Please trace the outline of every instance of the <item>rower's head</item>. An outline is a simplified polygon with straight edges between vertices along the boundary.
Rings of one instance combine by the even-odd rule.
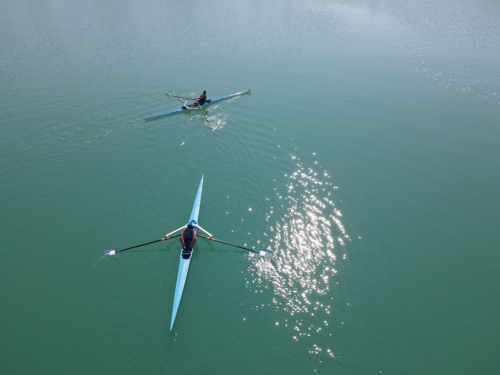
[[[206,91],[204,89],[203,94],[206,94]]]
[[[192,222],[190,222],[189,224],[188,222],[187,228],[189,228],[193,229],[197,228],[196,224]]]

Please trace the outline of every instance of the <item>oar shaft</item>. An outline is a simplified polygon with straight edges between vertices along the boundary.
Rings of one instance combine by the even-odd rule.
[[[140,247],[155,243],[171,239],[172,238],[179,237],[180,235],[179,233],[179,235],[168,237],[168,235],[158,240],[151,241],[149,242],[134,246],[119,250],[112,250],[108,252],[105,253],[105,256],[113,255],[117,254],[117,253]]]
[[[256,250],[244,247],[230,243],[216,239],[212,237],[202,236],[204,235],[198,235],[201,237],[206,239],[224,244],[231,246],[248,251],[261,255],[259,254],[263,253],[268,254],[272,254],[270,251]]]
[[[191,100],[196,100],[192,98],[178,96],[174,95],[170,95],[175,98],[179,98]]]
[[[231,246],[245,250],[253,252],[255,252],[255,250],[247,248],[237,245],[229,243],[224,241],[218,240],[212,237],[207,237],[207,239]]]
[[[199,108],[205,118],[208,123],[209,121],[207,117],[202,109],[200,104],[197,103],[198,110]]]
[[[159,242],[163,240],[164,239],[161,239],[153,241],[138,245],[123,249],[117,251],[121,252],[135,248],[136,248],[148,245],[150,244]]]

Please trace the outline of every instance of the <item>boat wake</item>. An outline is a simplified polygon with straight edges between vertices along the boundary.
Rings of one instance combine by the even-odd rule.
[[[206,121],[206,125],[212,129],[212,131],[220,130],[221,129],[227,124],[229,116],[228,114],[216,114],[218,115],[211,116],[207,115],[208,121],[207,123]]]

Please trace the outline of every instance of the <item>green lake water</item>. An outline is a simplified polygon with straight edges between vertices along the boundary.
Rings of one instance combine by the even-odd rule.
[[[401,0],[219,1],[18,1],[0,3],[0,352],[0,374],[500,374],[500,312],[500,219],[500,3],[491,0],[406,2]],[[187,222],[202,173],[205,179],[199,222],[218,239],[245,246],[272,250],[272,259],[257,258],[250,253],[202,239],[198,240],[173,332],[169,328],[180,250],[177,238],[105,258],[104,252],[156,240]],[[205,108],[206,117],[193,111],[145,123],[143,118],[178,108],[182,103],[168,95],[218,97],[252,88],[252,93]]]

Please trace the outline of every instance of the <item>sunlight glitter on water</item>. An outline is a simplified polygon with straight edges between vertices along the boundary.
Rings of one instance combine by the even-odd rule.
[[[290,316],[294,316],[295,322],[284,322],[283,326],[292,329],[296,341],[301,335],[322,334],[322,329],[328,326],[328,320],[323,319],[330,314],[331,308],[330,303],[332,288],[339,286],[332,282],[338,271],[336,263],[344,259],[345,243],[350,240],[345,227],[341,221],[342,213],[334,204],[334,192],[337,187],[330,180],[329,174],[325,171],[304,165],[297,156],[291,155],[297,169],[285,175],[285,179],[278,180],[274,190],[275,198],[269,201],[275,205],[269,207],[265,220],[270,223],[269,231],[265,233],[271,244],[270,248],[275,254],[271,262],[261,261],[251,266],[251,276],[247,282],[248,287],[256,290],[269,288],[269,280],[274,293],[272,304],[278,310],[286,311]],[[312,317],[313,321],[305,315]]]

